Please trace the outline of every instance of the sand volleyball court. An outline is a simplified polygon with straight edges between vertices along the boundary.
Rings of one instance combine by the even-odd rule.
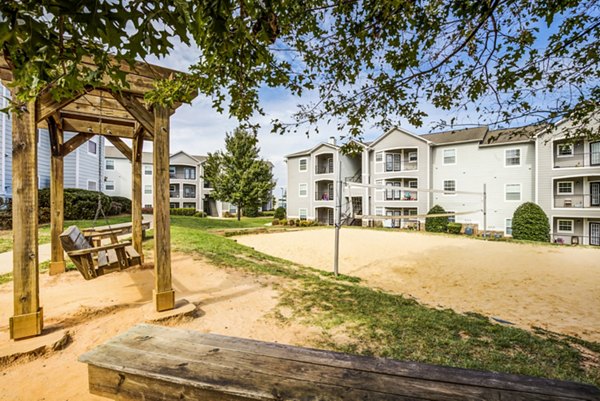
[[[340,272],[362,278],[367,285],[410,296],[427,305],[453,309],[460,312],[475,312],[510,322],[525,328],[537,327],[600,342],[600,249],[490,242],[466,238],[414,233],[347,228],[341,230]],[[236,237],[237,241],[265,253],[324,270],[333,271],[334,229],[310,230]]]

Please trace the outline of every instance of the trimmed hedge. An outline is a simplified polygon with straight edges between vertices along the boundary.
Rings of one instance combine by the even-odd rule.
[[[461,223],[449,222],[447,225],[448,233],[455,234],[460,234],[462,228],[462,224]]]
[[[104,213],[109,216],[112,202],[110,197],[99,192],[73,188],[66,188],[64,191],[64,216],[65,220],[89,220],[94,219],[98,204],[98,197],[100,196]],[[39,208],[50,208],[50,188],[39,189]]]
[[[0,211],[0,230],[12,230],[12,210],[6,210],[4,211]],[[38,209],[38,224],[45,224],[50,223],[51,215],[50,208],[43,207]]]
[[[115,209],[118,211],[115,213],[111,213],[111,215],[126,214],[131,214],[132,207],[132,203],[130,199],[125,197],[117,196],[111,196],[111,210]]]
[[[194,216],[196,213],[196,209],[192,208],[172,208],[170,209],[170,213],[171,215],[188,216]]]
[[[425,222],[425,230],[429,232],[439,232],[444,233],[448,231],[448,217],[426,217]],[[429,210],[428,215],[435,214],[442,214],[446,213],[445,209],[439,205],[435,205]]]
[[[274,214],[274,218],[279,220],[287,218],[286,217],[286,209],[282,207],[278,207],[275,211]]]
[[[544,211],[536,204],[532,202],[526,202],[518,207],[513,214],[512,225],[512,235],[514,239],[546,242],[550,241],[550,227],[548,218]]]

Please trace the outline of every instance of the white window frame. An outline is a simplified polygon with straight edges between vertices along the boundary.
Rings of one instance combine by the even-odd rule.
[[[566,158],[573,157],[574,155],[574,144],[570,143],[560,143],[556,145],[556,157],[559,158]],[[561,156],[560,149],[562,147],[567,147],[571,150],[569,154],[562,154]]]
[[[506,183],[504,187],[504,192],[505,196],[504,197],[505,202],[520,202],[522,199],[522,184],[518,183]],[[519,199],[511,200],[507,199],[508,192],[507,190],[509,186],[518,186],[519,188]]]
[[[152,204],[146,204],[145,203],[144,208],[152,208],[153,207]]]
[[[89,180],[88,178],[86,189],[90,191],[98,191],[98,182],[94,180]],[[93,183],[95,187],[95,189],[90,189],[90,183]]]
[[[408,153],[408,162],[412,163],[414,162],[418,162],[418,153],[417,151],[413,151]],[[413,154],[414,156],[414,161],[413,158]]]
[[[442,152],[442,164],[445,165],[456,165],[457,163],[457,149],[455,148],[450,148],[448,149],[443,149]],[[449,151],[453,151],[454,153],[454,162],[450,163],[446,163],[446,152],[448,152]]]
[[[151,165],[145,165],[144,168],[144,175],[152,175],[153,172],[152,167]]]
[[[408,181],[408,188],[415,189],[419,188],[418,187],[418,179],[416,179]],[[414,187],[413,185],[414,183]]]
[[[298,196],[303,198],[308,197],[308,184],[306,183],[299,183],[299,187]],[[304,187],[305,192],[304,196],[302,193],[302,189]]]
[[[556,227],[557,231],[557,233],[562,233],[573,234],[574,232],[574,220],[572,219],[557,219]],[[572,229],[568,231],[566,230],[561,230],[560,227],[560,223],[563,222],[570,222],[571,228]]]
[[[505,227],[504,231],[505,235],[509,235],[512,236],[512,229],[513,231],[512,224],[512,218],[505,218]],[[508,231],[509,227],[510,229],[510,234]],[[510,226],[508,223],[510,220]]]
[[[299,208],[298,211],[298,218],[301,220],[307,220],[308,218],[308,209],[306,208]],[[304,218],[303,216],[304,214]]]
[[[299,164],[298,169],[299,167],[299,172],[307,172],[308,170],[308,158],[304,157],[306,158],[303,158],[299,159]],[[303,160],[305,163],[305,169],[303,169],[301,168]]]
[[[574,181],[557,181],[556,186],[556,194],[559,195],[574,195],[574,191],[575,183]],[[563,184],[570,184],[571,188],[572,189],[568,192],[561,192],[560,190],[560,186],[561,182]]]
[[[115,166],[114,159],[105,159],[105,170],[115,170]],[[109,166],[109,162],[110,162],[111,168],[107,167]]]
[[[455,179],[446,179],[448,180],[443,180],[443,195],[446,196],[456,196],[456,192],[457,184]],[[446,193],[446,182],[453,182],[454,184],[454,191],[447,191]]]
[[[504,167],[508,168],[513,167],[520,167],[522,164],[522,153],[520,148],[511,148],[509,149],[505,149],[504,156]],[[517,151],[518,153],[518,157],[519,163],[517,164],[509,164],[507,163],[508,159],[508,152],[510,151]]]
[[[448,216],[448,222],[451,223],[455,223],[456,221],[456,215],[452,215],[454,216]],[[452,211],[447,211],[444,213],[449,214],[453,214],[456,212]]]
[[[375,153],[375,163],[383,163],[384,161],[384,152],[382,151],[378,151],[376,152]],[[377,159],[380,158],[380,160]]]
[[[104,185],[104,189],[107,191],[115,191],[115,181],[113,180],[106,180]],[[112,185],[112,189],[110,189],[108,188],[109,184],[110,182]]]
[[[145,185],[144,188],[144,194],[148,195],[151,194],[152,194],[152,185]],[[148,188],[150,188],[150,192],[148,192]]]
[[[98,137],[92,137],[87,141],[86,148],[87,154],[96,157],[98,157],[99,153],[99,144],[97,138]],[[94,143],[96,147],[95,152],[95,153],[90,152],[89,146],[90,148],[90,143]]]

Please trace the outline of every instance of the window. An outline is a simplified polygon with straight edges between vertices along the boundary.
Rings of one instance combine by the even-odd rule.
[[[446,180],[443,182],[444,188],[444,195],[455,195],[456,188],[456,184],[455,180]]]
[[[299,170],[300,172],[304,172],[308,170],[308,160],[307,158],[303,158],[299,160]]]
[[[512,219],[508,218],[506,219],[505,220],[505,234],[507,235],[511,235],[512,237]]]
[[[521,199],[521,184],[506,184],[505,189],[505,200],[508,201],[520,201]]]
[[[304,220],[308,219],[307,218],[307,209],[305,208],[300,208],[299,211],[299,219]]]
[[[559,144],[558,143],[557,148],[558,157],[572,157],[573,155],[573,144]]]
[[[152,208],[152,204],[146,204],[145,203],[144,208],[149,208],[147,209]]]
[[[411,152],[408,154],[409,162],[417,162],[418,159],[417,152]]]
[[[183,172],[184,170],[184,179],[195,180],[196,178],[196,169],[192,167],[184,167]]]
[[[172,202],[171,204],[170,202],[170,207],[171,209],[175,208],[179,208],[179,206],[180,204],[176,202]]]
[[[144,167],[144,174],[147,175],[152,175],[152,167],[151,165],[147,165],[145,166]]]
[[[169,169],[169,174],[170,178],[176,178],[176,170],[175,166],[170,166]]]
[[[558,232],[563,233],[573,233],[574,231],[573,226],[575,221],[571,220],[567,220],[559,219],[557,222],[557,228]]]
[[[233,214],[237,214],[237,206],[232,204],[230,204],[229,211],[229,213]]]
[[[88,153],[93,155],[97,155],[97,143],[95,142],[96,141],[92,139],[88,141]]]
[[[574,193],[573,191],[574,183],[573,181],[561,181],[557,183],[557,193],[560,194],[565,194],[570,195]]]
[[[375,155],[375,161],[378,162],[382,162],[383,160],[383,152],[376,152]]]
[[[451,223],[455,223],[456,221],[455,215],[451,215],[453,216],[448,216],[448,222]],[[456,212],[452,211],[446,211],[446,214],[453,214]]]
[[[416,180],[412,180],[408,182],[409,189],[410,188],[415,188],[415,190],[418,186],[418,181]]]
[[[303,183],[299,184],[299,196],[302,197],[307,197],[308,195],[308,187],[306,183]]]
[[[386,182],[386,190],[385,199],[388,200],[401,200],[401,196],[402,192],[398,189],[394,189],[394,187],[400,188],[402,186],[400,181],[394,181],[390,182]]]
[[[97,189],[97,182],[92,180],[88,180],[87,185],[87,189],[92,191],[96,191]]]
[[[590,143],[590,165],[595,166],[600,165],[600,141],[596,142],[594,142]]]
[[[115,187],[114,185],[114,181],[110,180],[106,180],[108,181],[105,181],[105,190],[108,191],[114,191]]]
[[[144,193],[147,194],[152,194],[152,186],[150,185],[145,185]]]
[[[192,202],[184,202],[183,204],[183,208],[187,208],[194,209],[196,208],[196,204]]]
[[[376,207],[375,210],[375,214],[378,216],[383,216],[383,207]]]
[[[506,150],[505,151],[505,166],[520,166],[521,156],[521,150],[519,149],[508,149]]]
[[[445,149],[443,152],[443,164],[446,165],[451,165],[456,164],[456,149]]]
[[[108,170],[114,170],[114,160],[110,159],[106,159],[105,162],[105,169]]]
[[[386,154],[385,172],[386,171],[401,171],[401,155],[396,153],[389,153],[391,154]]]

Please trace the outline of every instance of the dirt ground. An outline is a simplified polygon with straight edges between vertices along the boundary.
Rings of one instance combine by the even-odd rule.
[[[140,322],[144,322],[152,299],[153,277],[152,270],[133,268],[126,271],[107,275],[95,280],[86,281],[76,272],[50,277],[46,274],[41,276],[40,291],[46,326],[50,330],[66,327],[72,335],[72,343],[62,351],[52,353],[32,360],[22,359],[8,366],[0,366],[0,400],[97,400],[104,399],[89,394],[87,386],[87,366],[77,361],[78,356]],[[177,299],[184,298],[198,305],[196,318],[184,318],[169,322],[169,324],[200,331],[298,345],[309,345],[311,336],[318,336],[318,331],[303,326],[279,325],[269,316],[277,304],[278,293],[272,288],[270,279],[260,278],[237,271],[214,267],[201,260],[194,260],[190,256],[174,254],[172,262],[173,284]],[[0,346],[9,342],[7,323],[12,312],[12,282],[0,286],[0,323]]]
[[[472,239],[413,233],[352,229],[341,229],[339,272],[360,277],[370,286],[411,296],[423,303],[437,307],[450,308],[460,312],[476,312],[527,328],[534,326],[595,341],[600,341],[600,249],[493,242],[486,242]],[[320,229],[282,233],[240,236],[236,238],[238,242],[252,247],[259,251],[309,266],[329,271],[333,270],[334,229]]]

